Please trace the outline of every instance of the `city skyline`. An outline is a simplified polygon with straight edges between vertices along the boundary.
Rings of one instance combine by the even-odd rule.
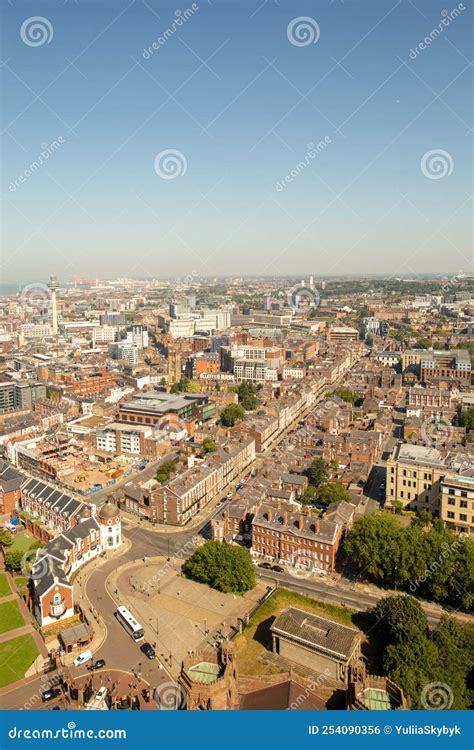
[[[443,2],[384,2],[374,3],[190,3],[177,14],[171,3],[118,2],[93,7],[89,4],[13,3],[4,8],[4,154],[4,282],[46,282],[52,272],[64,280],[86,275],[103,279],[115,277],[181,278],[193,273],[201,277],[313,275],[323,277],[378,275],[404,277],[471,270],[470,185],[471,172],[469,63],[471,3],[458,4],[446,10]],[[43,37],[28,37],[28,18],[41,16]]]

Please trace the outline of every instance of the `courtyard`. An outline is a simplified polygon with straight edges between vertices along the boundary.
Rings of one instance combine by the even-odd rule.
[[[244,595],[225,594],[188,579],[181,573],[181,561],[168,562],[165,557],[146,563],[135,564],[117,575],[113,574],[109,582],[109,589],[118,590],[118,595],[114,593],[114,598],[129,608],[145,629],[145,638],[156,645],[157,656],[175,673],[179,672],[181,661],[192,651],[214,644],[237,628],[268,590],[264,583],[258,583],[256,587]]]

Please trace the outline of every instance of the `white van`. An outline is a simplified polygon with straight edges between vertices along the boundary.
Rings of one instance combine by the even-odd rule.
[[[92,651],[88,650],[78,656],[74,661],[74,666],[80,666],[92,660],[93,656],[92,655]]]

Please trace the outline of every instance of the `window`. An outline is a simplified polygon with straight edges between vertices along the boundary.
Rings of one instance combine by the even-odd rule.
[[[460,520],[466,522],[467,520],[467,515],[465,514],[460,514]]]
[[[455,515],[454,512],[450,511],[448,511],[447,516],[448,518],[453,519],[454,519]]]

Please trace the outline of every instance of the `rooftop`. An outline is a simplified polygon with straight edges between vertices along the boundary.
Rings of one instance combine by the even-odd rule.
[[[188,673],[193,682],[207,684],[215,682],[219,676],[221,669],[218,664],[204,661],[195,665],[189,669]]]
[[[357,630],[311,613],[294,607],[290,607],[279,615],[271,627],[272,633],[289,637],[314,650],[323,651],[341,659],[349,659],[361,640],[361,633]]]

